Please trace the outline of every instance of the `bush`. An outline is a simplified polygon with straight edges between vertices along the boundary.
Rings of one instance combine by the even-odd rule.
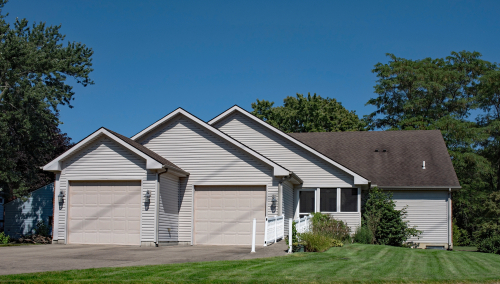
[[[43,220],[41,220],[37,222],[35,232],[38,235],[45,236],[43,237],[48,237],[50,234],[50,228],[48,225],[47,226]]]
[[[10,240],[10,237],[3,232],[0,232],[0,244],[8,244]]]
[[[354,235],[354,242],[362,244],[372,244],[373,239],[373,235],[372,233],[366,225],[362,225],[364,226],[359,227]]]
[[[363,225],[367,227],[373,235],[371,243],[385,245],[401,246],[406,240],[412,236],[417,236],[423,232],[413,227],[409,228],[408,222],[404,220],[406,216],[406,207],[401,210],[395,210],[396,205],[392,198],[392,194],[385,192],[376,187],[371,189],[367,197],[363,211]]]
[[[455,219],[453,222],[453,242],[454,246],[468,246],[472,245],[472,242],[468,233],[465,229],[462,229],[457,226]]]
[[[334,219],[331,215],[321,213],[317,212],[312,214],[311,223],[312,224],[311,228],[313,233],[329,237],[332,239],[338,240],[343,242],[350,240],[350,230],[348,226],[342,221]]]
[[[331,243],[331,247],[343,247],[344,244],[342,244],[344,243],[338,240],[334,239],[333,239]]]
[[[330,248],[332,246],[334,239],[325,235],[317,234],[318,233],[306,232],[308,233],[303,233],[299,234],[299,239],[300,237],[301,242],[304,246],[306,252],[323,252]]]
[[[477,249],[478,251],[487,253],[491,253],[500,254],[500,236],[493,236],[482,240],[478,242]]]

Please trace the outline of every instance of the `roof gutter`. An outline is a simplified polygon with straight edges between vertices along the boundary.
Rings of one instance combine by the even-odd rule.
[[[176,173],[184,177],[186,177],[190,175],[190,173],[183,170],[179,168],[175,168],[171,166],[167,165],[162,165],[162,168]]]

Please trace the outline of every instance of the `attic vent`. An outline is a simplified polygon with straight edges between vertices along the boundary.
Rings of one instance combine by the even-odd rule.
[[[375,149],[375,152],[379,152],[379,150],[377,149]]]

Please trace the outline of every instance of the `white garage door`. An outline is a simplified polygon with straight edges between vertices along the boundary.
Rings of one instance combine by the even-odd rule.
[[[141,185],[140,181],[125,181],[123,182],[71,182],[69,193],[69,223],[68,242],[74,244],[105,244],[140,245]]]
[[[195,214],[194,218],[195,244],[216,245],[251,245],[252,235],[252,223],[253,217],[257,219],[256,245],[264,243],[265,200],[265,187],[257,186],[250,187],[238,186],[220,186],[218,187],[195,187]]]

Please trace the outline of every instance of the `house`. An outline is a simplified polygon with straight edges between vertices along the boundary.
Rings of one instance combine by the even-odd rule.
[[[312,212],[324,212],[344,221],[354,230],[361,224],[361,197],[370,187],[377,186],[392,191],[399,207],[408,206],[408,221],[424,231],[418,241],[421,246],[451,247],[451,192],[460,187],[440,131],[313,133],[285,134],[235,105],[207,123],[181,108],[172,112],[130,138],[104,128],[100,128],[42,168],[56,174],[55,190],[54,243],[87,244],[123,244],[148,246],[176,244],[247,245],[251,243],[252,219],[257,218],[257,243],[264,243],[264,221],[266,216],[283,216],[287,218],[296,218]]]
[[[37,227],[37,223],[41,221],[46,225],[50,227],[52,221],[53,209],[54,186],[52,183],[37,189],[30,193],[29,197],[25,200],[18,198],[9,202],[4,205],[5,215],[5,234],[14,238],[18,238],[24,235],[34,234]]]

